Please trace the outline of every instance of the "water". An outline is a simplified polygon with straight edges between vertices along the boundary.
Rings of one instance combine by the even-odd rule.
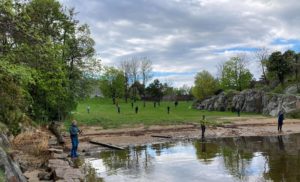
[[[89,159],[92,167],[96,169],[97,175],[105,181],[130,181],[134,182],[147,181],[163,182],[202,181],[218,182],[245,181],[300,181],[300,135],[296,135],[265,137],[249,137],[210,139],[205,142],[200,140],[158,144],[138,147],[131,147],[123,151],[102,151],[97,159]]]

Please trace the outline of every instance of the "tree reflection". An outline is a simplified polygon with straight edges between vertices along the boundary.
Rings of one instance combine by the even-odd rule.
[[[198,159],[206,163],[207,164],[211,163],[213,160],[217,155],[219,151],[219,148],[217,144],[213,143],[208,143],[203,140],[198,140],[193,143],[196,150],[196,155]]]
[[[103,161],[103,163],[107,168],[109,172],[113,174],[117,172],[115,171],[120,168],[127,169],[129,169],[129,172],[137,173],[138,171],[142,170],[146,171],[149,167],[151,163],[152,158],[149,154],[147,148],[147,146],[140,146],[138,147],[131,147],[126,150],[124,150],[104,151],[100,153],[100,157]]]

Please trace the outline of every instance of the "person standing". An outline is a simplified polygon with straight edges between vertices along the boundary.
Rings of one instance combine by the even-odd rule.
[[[87,106],[87,112],[89,115],[90,111],[90,106]]]
[[[284,118],[284,114],[283,111],[279,111],[278,116],[278,131],[281,132],[282,132],[282,127]]]
[[[78,134],[82,133],[81,132],[77,126],[77,122],[78,121],[74,120],[73,119],[72,124],[69,130],[71,139],[72,146],[71,151],[71,158],[75,158],[78,157],[77,152],[78,144],[79,146]]]
[[[202,116],[201,127],[201,138],[204,139],[205,137],[205,132],[206,128],[205,123],[205,115]]]

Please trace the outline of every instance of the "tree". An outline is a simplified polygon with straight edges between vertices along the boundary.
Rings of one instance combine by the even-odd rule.
[[[129,95],[130,79],[129,81],[130,75],[130,62],[126,60],[125,60],[121,62],[121,68],[124,74],[124,84],[125,92],[124,90],[125,101],[127,104]]]
[[[284,84],[285,77],[292,71],[291,62],[291,60],[294,54],[292,51],[286,51],[283,56],[282,53],[280,51],[276,51],[271,54],[267,63],[267,66],[268,72],[273,73],[275,74],[282,85]]]
[[[163,88],[164,88],[162,83],[157,79],[156,79],[151,83],[150,83],[148,87],[146,89],[147,93],[150,95],[153,100],[160,101],[162,99],[163,95]]]
[[[255,56],[258,60],[262,71],[262,81],[266,83],[267,84],[269,83],[266,72],[266,64],[269,57],[270,56],[269,51],[267,48],[264,47],[259,49],[255,52]]]
[[[221,71],[220,85],[222,89],[226,90],[229,89],[239,90],[240,91],[249,88],[251,80],[252,80],[253,76],[250,72],[246,67],[245,64],[245,60],[240,56],[235,56],[237,57],[232,57],[229,61],[225,62],[220,71]]]
[[[104,68],[104,72],[102,75],[100,79],[100,88],[104,96],[107,97],[112,98],[113,104],[116,104],[115,101],[116,98],[122,98],[124,95],[124,80],[125,80],[123,71],[117,69],[113,67],[106,67]]]
[[[14,109],[11,113],[22,115],[33,120],[62,120],[76,107],[78,99],[85,93],[85,88],[84,83],[90,74],[91,68],[95,69],[95,63],[99,62],[94,57],[94,41],[90,37],[89,29],[87,25],[80,25],[78,20],[74,19],[74,10],[63,9],[60,3],[55,0],[32,0],[28,1],[8,0],[4,0],[0,2],[0,60],[2,65],[5,61],[8,69],[2,72],[3,75],[0,79],[4,78],[11,81],[4,83],[8,86],[16,85],[13,87],[20,91],[22,100],[20,107],[26,109]],[[30,75],[32,81],[28,82],[18,78],[21,75]],[[10,93],[11,87],[3,87],[1,93]],[[18,71],[10,75],[10,68],[19,68],[11,70]]]
[[[142,79],[143,91],[143,92],[139,93],[143,95],[144,107],[146,106],[145,99],[145,88],[147,83],[152,77],[152,64],[151,60],[150,60],[146,57],[144,57],[141,62],[140,66],[141,66],[140,70]]]
[[[204,70],[204,71],[197,73],[197,75],[195,77],[194,86],[192,90],[193,96],[200,100],[204,99],[214,94],[214,93],[218,88],[218,83],[216,79],[207,71]]]
[[[141,64],[141,69],[140,69],[142,80],[142,84],[145,86],[147,83],[152,77],[152,64],[151,60],[150,60],[146,57],[145,56],[142,60],[140,66]]]

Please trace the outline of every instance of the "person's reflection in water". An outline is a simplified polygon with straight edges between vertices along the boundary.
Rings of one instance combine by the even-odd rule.
[[[201,152],[206,153],[206,145],[205,138],[202,138],[201,141]]]
[[[278,138],[278,145],[280,150],[285,150],[285,148],[283,140],[281,135],[276,137]]]

